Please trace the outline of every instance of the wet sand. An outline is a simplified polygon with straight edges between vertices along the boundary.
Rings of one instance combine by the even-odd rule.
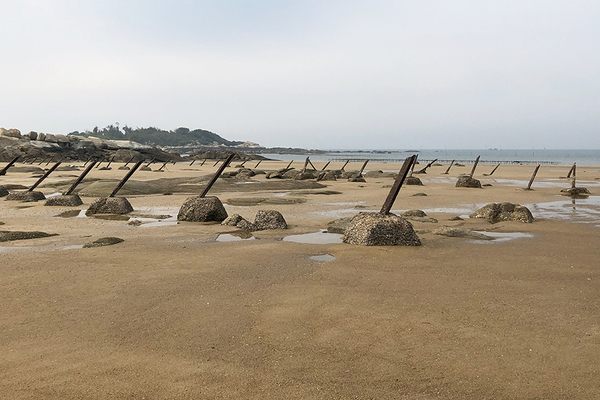
[[[523,191],[535,166],[501,165],[492,177],[485,177],[495,166],[479,165],[474,177],[493,186],[480,189],[454,188],[457,175],[469,172],[471,166],[455,167],[445,176],[446,166],[432,166],[422,178],[424,186],[403,186],[392,210],[422,209],[438,223],[412,222],[424,245],[417,247],[365,247],[336,243],[294,243],[283,237],[320,232],[331,220],[381,208],[394,178],[367,178],[367,183],[323,182],[326,188],[342,194],[314,194],[314,190],[235,191],[236,187],[259,185],[241,182],[214,188],[229,214],[238,213],[251,221],[259,208],[280,210],[289,224],[288,230],[254,232],[253,239],[217,241],[220,234],[235,234],[237,229],[216,224],[175,223],[178,206],[197,192],[127,196],[143,224],[78,216],[64,218],[55,216],[67,210],[85,210],[95,197],[83,197],[83,207],[46,207],[41,203],[0,202],[0,230],[42,231],[59,236],[0,243],[0,399],[410,399],[600,399],[600,167],[577,166],[578,186],[589,187],[592,197],[574,200],[560,195],[560,189],[571,186],[565,178],[570,166],[542,166],[531,191]],[[472,221],[465,216],[486,203],[506,201],[527,205],[536,219],[533,223]],[[528,235],[504,241],[478,241],[434,235],[431,231],[444,225],[495,233],[523,233]],[[179,177],[196,178],[216,171],[209,161],[203,166],[169,165],[164,173],[137,171],[132,180],[139,181]],[[306,200],[289,204],[227,205],[227,199],[256,198]],[[9,171],[0,184],[34,184],[31,173]],[[105,236],[116,236],[126,240],[114,246],[84,249],[79,246]],[[126,173],[113,164],[112,171],[93,170],[89,177],[118,180]],[[398,164],[369,164],[367,170],[399,171]],[[54,172],[49,183],[72,178],[78,171]],[[288,162],[262,162],[260,169],[283,168]],[[170,214],[160,222],[146,215]],[[49,195],[57,190],[43,186],[38,189]],[[264,183],[264,174],[251,179]],[[460,214],[464,221],[449,221]]]

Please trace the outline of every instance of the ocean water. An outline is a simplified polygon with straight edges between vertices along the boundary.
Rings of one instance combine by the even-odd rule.
[[[260,154],[266,157],[273,159],[288,161],[294,160],[303,161],[306,156],[310,156],[311,161],[328,162],[343,162],[348,159],[354,162],[368,160],[395,163],[399,163],[412,154],[418,154],[419,162],[423,163],[432,161],[437,158],[440,163],[449,163],[453,160],[462,163],[469,163],[474,161],[477,156],[481,156],[480,163],[487,164],[532,164],[555,165],[571,165],[575,162],[579,165],[600,165],[600,150],[562,150],[528,149],[509,150],[505,149],[433,149],[379,150],[330,150],[320,154]]]

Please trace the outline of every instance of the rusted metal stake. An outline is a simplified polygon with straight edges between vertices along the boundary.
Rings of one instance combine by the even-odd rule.
[[[573,172],[575,168],[575,164],[576,166],[575,162],[569,171],[567,175],[567,179],[571,177],[571,175]]]
[[[413,175],[414,169],[417,164],[418,157],[418,153],[417,155],[414,155],[415,159],[411,166],[409,176],[412,177]]]
[[[29,164],[33,164],[39,157],[35,157],[30,163],[29,161]]]
[[[4,167],[0,172],[0,176],[1,176],[5,175],[7,171],[10,167],[14,165],[14,164],[20,157],[21,156],[17,156]]]
[[[200,165],[201,166],[203,166],[205,164],[206,160],[206,158],[205,158]]]
[[[152,158],[148,164],[145,166],[148,167],[153,163],[155,162],[156,158]]]
[[[91,170],[94,167],[95,163],[93,160],[93,162],[88,165],[88,166],[71,186],[64,194],[65,195],[70,195],[81,182],[84,178]]]
[[[380,212],[380,213],[384,215],[388,215],[395,201],[399,191],[403,184],[407,176],[409,171],[417,160],[417,156],[413,154],[413,156],[406,158],[384,203]]]
[[[443,174],[449,174],[449,172],[455,161],[456,160],[452,160],[451,164],[450,165],[447,169]]]
[[[316,168],[310,160],[309,158],[308,161],[309,163],[313,169],[314,170],[316,171],[317,170]]]
[[[195,163],[196,159],[193,159],[191,163],[188,165],[191,166]]]
[[[363,164],[359,172],[359,176],[362,176],[364,170],[369,161],[368,158]]]
[[[347,160],[341,168],[341,169],[339,170],[344,171],[344,169],[346,166],[350,161],[351,160]]]
[[[37,182],[28,189],[29,192],[33,191],[36,187],[40,184],[57,168],[61,163],[61,161],[59,161],[51,167],[41,178],[39,178]]]
[[[533,183],[538,171],[540,167],[538,164],[534,171],[530,180],[527,187],[527,190],[531,190],[531,187]]]
[[[484,176],[492,176],[497,169],[499,168],[500,164],[499,164],[488,174],[484,174]]]
[[[109,168],[111,163],[112,163],[115,157],[113,156],[108,163],[106,167],[107,168]]]
[[[290,160],[290,162],[285,169],[289,169],[292,164],[294,161],[293,159],[291,162]]]
[[[572,186],[570,187],[575,188],[576,186],[576,164],[574,164],[572,170]]]
[[[302,173],[305,173],[309,162],[309,157],[307,157],[304,163],[303,170],[302,168]]]
[[[429,163],[423,168],[416,173],[421,174],[427,173],[426,172],[426,170],[432,166],[437,160],[437,158],[431,162]]]
[[[470,173],[470,177],[472,178],[474,174],[476,168],[480,159],[480,156],[478,156],[475,161],[472,169]]]
[[[219,168],[200,196],[201,197],[205,197],[208,192],[217,180],[224,170],[227,165],[229,164],[235,155],[236,154],[232,153]]]
[[[123,186],[133,174],[141,165],[144,161],[145,160],[139,160],[132,168],[124,177],[120,182],[116,188],[114,190],[109,197],[115,197],[120,190]]]
[[[330,161],[328,162],[322,167],[321,171],[324,171],[330,163]]]
[[[221,160],[222,159],[218,159],[213,165],[213,167],[217,165]]]
[[[157,170],[159,171],[163,170],[163,168],[170,162],[168,161],[164,162],[163,165]]]
[[[134,156],[130,158],[124,165],[125,168],[135,157],[136,156]]]
[[[257,168],[263,160],[259,160],[259,161],[255,166],[254,168]]]
[[[244,161],[240,164],[243,168],[244,165],[248,160],[246,160]]]

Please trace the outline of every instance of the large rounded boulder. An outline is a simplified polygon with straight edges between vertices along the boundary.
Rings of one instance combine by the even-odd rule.
[[[256,215],[254,225],[257,230],[280,229],[287,229],[287,224],[282,214],[275,210],[259,210]]]
[[[527,207],[508,202],[501,203],[491,203],[479,209],[470,215],[470,218],[481,218],[486,219],[493,223],[504,221],[519,221],[525,223],[532,223],[534,219],[530,211]]]
[[[79,195],[75,194],[71,194],[69,195],[63,195],[51,197],[46,200],[45,206],[69,206],[67,207],[83,205],[83,203]]]
[[[132,212],[133,208],[129,202],[125,197],[103,197],[105,198],[100,198],[91,203],[90,206],[86,212],[86,215],[103,214],[126,214]]]
[[[457,181],[455,187],[478,188],[482,188],[481,183],[480,181],[468,175],[462,175],[460,176],[459,176]]]
[[[421,245],[421,241],[415,233],[411,223],[403,218],[393,214],[384,215],[380,213],[370,212],[365,212],[359,214],[352,218],[349,225],[344,232],[343,243],[368,246],[389,246],[398,245],[417,246]]]
[[[201,222],[213,222],[211,221],[222,222],[228,217],[228,215],[221,201],[217,197],[213,196],[204,197],[196,196],[188,198],[180,208],[177,219],[180,221]]]

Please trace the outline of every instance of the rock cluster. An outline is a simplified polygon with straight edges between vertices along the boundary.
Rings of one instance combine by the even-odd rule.
[[[468,175],[462,175],[460,176],[459,176],[457,181],[455,187],[478,188],[482,188],[481,183],[480,181]]]
[[[51,197],[46,200],[45,206],[78,206],[84,204],[78,194],[72,194],[70,195],[63,195]]]
[[[501,203],[490,203],[471,214],[469,218],[480,218],[487,219],[491,222],[494,223],[502,221],[519,221],[525,223],[532,223],[534,219],[529,209],[521,205],[508,202]]]
[[[126,214],[132,212],[133,208],[127,198],[123,197],[104,197],[98,199],[91,203],[86,213],[87,216],[97,214]]]
[[[573,187],[575,188],[563,189],[562,188],[561,193],[568,196],[586,196],[590,194],[589,190],[587,188],[583,187]]]
[[[188,198],[180,208],[177,218],[179,221],[202,222],[211,222],[213,221],[220,222],[226,219],[228,215],[220,199],[214,196],[210,196],[204,197],[197,196]]]
[[[282,214],[275,210],[259,210],[256,215],[254,223],[248,221],[238,214],[234,214],[223,221],[221,225],[235,226],[243,230],[252,231],[280,229],[287,229],[287,224]]]
[[[350,224],[344,233],[343,239],[344,243],[369,246],[400,245],[417,246],[421,245],[420,240],[414,231],[412,224],[403,218],[392,214],[384,215],[379,213],[367,212],[359,214],[352,218]]]
[[[41,200],[45,200],[45,196],[42,192],[36,191],[14,191],[16,192],[11,192],[6,196],[5,200],[10,201],[16,201],[35,202]]]

